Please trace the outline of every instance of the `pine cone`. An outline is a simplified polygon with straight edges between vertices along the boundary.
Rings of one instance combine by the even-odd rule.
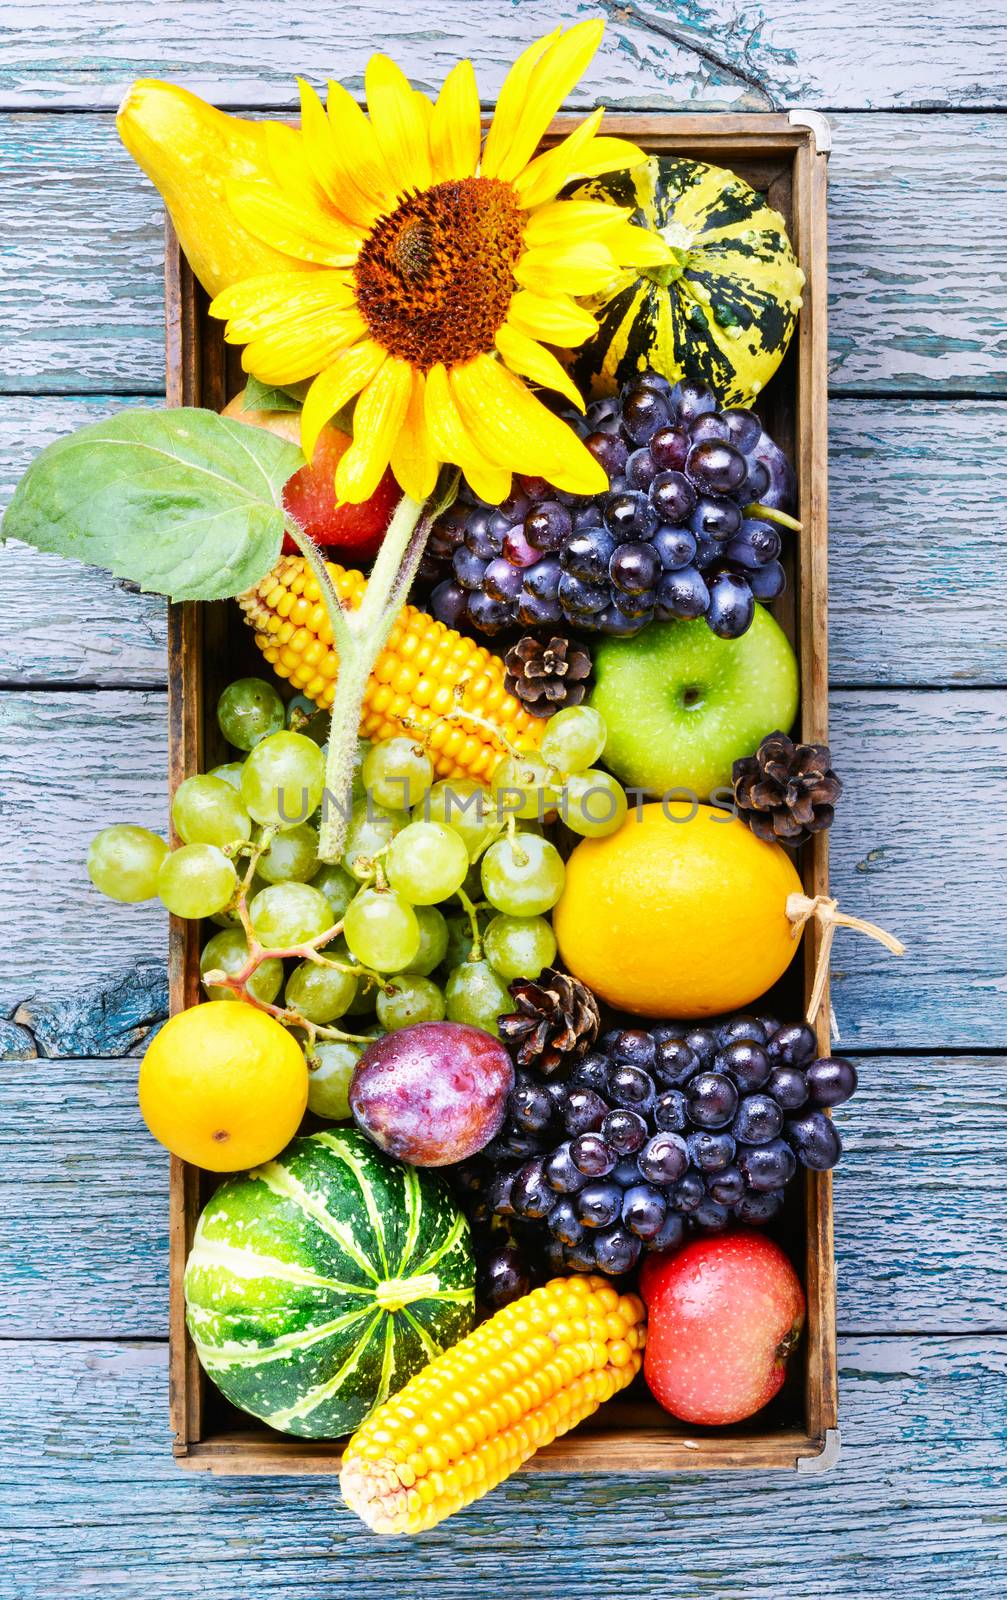
[[[516,1060],[521,1067],[533,1065],[546,1076],[566,1065],[571,1065],[590,1048],[598,1036],[601,1018],[598,1004],[593,994],[578,979],[545,967],[538,981],[518,979],[511,983],[510,991],[518,1010],[497,1020],[501,1038],[515,1048]]]
[[[835,805],[842,791],[842,783],[832,768],[829,746],[805,744],[795,746],[789,737],[778,730],[764,738],[754,756],[734,762],[733,770],[734,797],[739,817],[763,840],[793,844],[832,825]]]
[[[508,652],[505,659],[507,689],[519,698],[530,713],[539,717],[548,717],[561,707],[579,705],[585,697],[591,670],[591,658],[584,648],[563,636],[555,636],[546,641],[525,634]]]

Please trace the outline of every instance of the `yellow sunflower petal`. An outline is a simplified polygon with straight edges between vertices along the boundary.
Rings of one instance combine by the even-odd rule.
[[[515,375],[493,358],[482,354],[466,364],[453,367],[450,376],[452,392],[464,425],[478,447],[492,458],[535,475],[541,475],[558,488],[588,496],[603,492],[608,484],[607,474],[565,422],[544,406]]]
[[[585,409],[585,404],[579,391],[555,356],[536,341],[506,321],[497,331],[495,338],[496,347],[508,368],[515,373],[565,396],[582,413]]]
[[[373,128],[359,105],[341,84],[330,80],[328,85],[327,112],[333,135],[333,143],[343,180],[358,192],[359,205],[375,209],[375,214],[380,214],[389,209],[394,201],[396,189]]]
[[[396,480],[405,493],[415,500],[424,501],[432,492],[437,479],[438,461],[431,443],[425,417],[425,379],[423,373],[415,370],[412,375],[412,386],[406,416],[392,450],[390,463]]]
[[[306,170],[306,159],[301,135],[298,129],[287,124],[269,121],[263,125],[268,167],[272,174],[273,181],[280,189],[285,188],[292,176],[303,183]]]
[[[481,138],[480,109],[475,75],[471,60],[462,60],[456,64],[445,80],[433,111],[430,136],[434,180],[438,182],[474,176],[478,164]]]
[[[523,232],[524,241],[528,248],[539,248],[570,242],[588,240],[605,240],[608,233],[618,224],[633,215],[630,208],[617,207],[602,201],[578,200],[557,200],[540,206],[526,221]]]
[[[398,194],[411,189],[422,190],[430,186],[432,177],[425,119],[417,104],[415,92],[400,68],[385,55],[378,53],[370,58],[365,73],[365,89],[372,127]]]
[[[585,152],[595,138],[604,114],[604,107],[598,107],[591,115],[553,148],[543,151],[527,164],[514,181],[514,188],[523,206],[529,209],[555,197],[571,175],[579,170],[579,164]]]
[[[631,265],[641,267],[664,265],[673,259],[671,249],[658,233],[623,221],[612,228],[604,235],[604,241],[620,265]]]
[[[305,266],[298,271],[260,275],[242,280],[224,290],[214,298],[209,309],[212,316],[231,321],[235,335],[250,338],[259,334],[272,319],[287,315],[298,316],[310,310],[337,311],[355,304],[353,285],[343,273]]]
[[[459,466],[476,495],[489,504],[498,504],[510,493],[511,471],[485,456],[463,423],[443,364],[438,363],[427,372],[425,394],[425,417],[431,442],[440,459]]]
[[[374,340],[366,339],[348,350],[316,378],[305,398],[301,419],[301,444],[306,460],[312,459],[317,438],[324,424],[371,380],[386,360],[386,353]]]
[[[389,355],[380,368],[359,395],[354,412],[353,442],[338,463],[335,482],[337,497],[350,503],[359,503],[372,496],[388,466],[391,454],[406,417],[412,386],[412,369],[407,363]]]
[[[333,126],[316,92],[304,79],[298,79],[301,97],[301,133],[305,161],[314,179],[338,213],[358,229],[368,229],[380,213],[380,206],[376,198],[364,194],[355,182],[337,143]]]
[[[541,296],[526,290],[519,290],[511,299],[505,322],[532,338],[565,348],[574,348],[596,333],[597,323],[593,315],[566,295]]]
[[[514,180],[534,154],[553,117],[585,71],[600,44],[604,29],[602,19],[590,19],[572,26],[557,40],[534,66],[529,81],[526,102],[504,158],[500,161],[495,175],[503,181]]]
[[[575,178],[587,178],[611,172],[631,169],[648,159],[646,152],[630,142],[616,137],[604,136],[581,141],[566,153],[562,162],[549,163],[582,130],[578,129],[563,144],[535,158],[514,183],[523,207],[529,209],[553,198],[566,183]]]
[[[506,157],[526,107],[529,87],[535,66],[548,50],[561,36],[561,28],[557,27],[552,33],[534,42],[524,50],[511,67],[500,90],[491,124],[487,136],[480,169],[484,176],[496,177],[501,164]]]
[[[313,313],[280,328],[271,328],[260,337],[247,342],[242,365],[265,383],[280,385],[291,384],[316,375],[330,365],[340,354],[366,335],[368,326],[354,306],[339,312]]]
[[[606,288],[616,275],[616,264],[610,251],[603,245],[596,242],[573,244],[567,248],[556,246],[546,249],[528,251],[519,260],[514,270],[515,279],[521,286],[539,294],[567,293],[575,296],[596,294]]]
[[[247,230],[280,251],[295,258],[330,266],[348,265],[355,261],[360,249],[361,235],[333,215],[306,203],[303,191],[294,199],[270,184],[231,180],[225,186],[226,198],[233,213]]]

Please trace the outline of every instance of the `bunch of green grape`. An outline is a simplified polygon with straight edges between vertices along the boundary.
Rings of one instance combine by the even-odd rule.
[[[469,779],[435,780],[432,761],[422,746],[406,736],[358,746],[358,764],[341,863],[319,862],[318,826],[326,760],[310,705],[299,697],[286,707],[274,687],[259,679],[242,679],[226,688],[216,710],[222,734],[243,757],[183,781],[172,800],[172,820],[181,844],[173,850],[149,830],[123,825],[107,828],[91,843],[87,870],[98,889],[120,901],[157,898],[178,917],[214,920],[220,927],[203,948],[200,972],[237,976],[249,960],[248,944],[236,908],[249,853],[261,849],[247,893],[248,915],[257,941],[269,952],[310,945],[332,966],[307,958],[270,956],[246,979],[249,994],[262,1004],[279,1004],[319,1028],[352,1017],[354,1035],[448,1018],[497,1032],[498,1017],[514,1008],[507,986],[517,978],[535,979],[556,957],[556,942],[548,916],[565,887],[564,859],[542,830],[542,821],[558,813],[575,833],[596,837],[620,826],[628,810],[625,794],[613,777],[594,765],[604,750],[605,726],[598,712],[586,707],[568,707],[549,720],[538,754],[505,757],[488,789]],[[359,1047],[332,1039],[313,1048],[316,1089],[312,1108],[333,1116]],[[233,999],[231,987],[205,984],[210,999]],[[341,932],[320,948],[322,935],[339,925]]]

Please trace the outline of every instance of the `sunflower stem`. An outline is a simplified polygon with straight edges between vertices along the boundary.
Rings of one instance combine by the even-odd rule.
[[[318,853],[323,862],[337,862],[342,856],[351,809],[356,747],[363,702],[371,672],[411,586],[434,521],[457,494],[458,474],[454,469],[444,470],[429,500],[424,504],[404,495],[394,514],[368,580],[364,599],[351,621],[344,611],[318,549],[304,536],[293,535],[319,582],[339,656],[339,667],[330,725]]]

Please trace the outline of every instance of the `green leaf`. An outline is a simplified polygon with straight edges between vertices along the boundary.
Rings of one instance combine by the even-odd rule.
[[[257,410],[269,410],[295,412],[301,411],[305,394],[310,386],[307,382],[286,387],[267,386],[253,376],[249,374],[243,394],[242,411]]]
[[[133,410],[82,429],[43,450],[21,480],[3,521],[2,534],[43,550],[105,568],[150,590],[181,599],[219,599],[243,593],[269,572],[279,558],[284,528],[282,487],[305,460],[296,445],[268,431],[198,408]]]

